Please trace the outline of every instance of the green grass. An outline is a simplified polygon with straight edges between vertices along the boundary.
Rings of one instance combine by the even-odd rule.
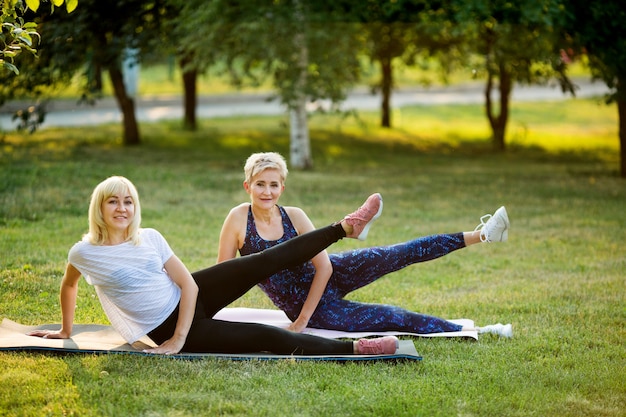
[[[492,153],[486,124],[479,106],[414,107],[395,112],[395,129],[376,128],[377,114],[362,114],[360,120],[315,116],[311,123],[315,170],[290,173],[282,203],[303,206],[317,225],[328,224],[354,208],[371,192],[382,191],[386,210],[365,241],[344,240],[330,250],[399,242],[420,235],[474,229],[479,217],[506,203],[512,223],[509,243],[473,246],[438,260],[404,269],[350,295],[355,300],[389,303],[447,318],[469,317],[478,323],[513,322],[515,338],[504,340],[487,334],[477,341],[414,339],[415,346],[424,359],[421,363],[337,364],[331,363],[184,361],[147,357],[109,356],[62,356],[0,352],[0,416],[74,415],[91,416],[194,416],[198,415],[311,416],[453,416],[626,416],[625,282],[626,254],[623,243],[626,224],[626,184],[618,176],[617,116],[615,110],[584,99],[563,102],[514,104],[509,135],[510,151],[503,155]],[[122,148],[118,124],[95,128],[47,129],[28,137],[8,133],[0,145],[0,315],[25,324],[59,322],[58,287],[69,247],[85,233],[88,196],[97,182],[114,173],[128,176],[138,186],[142,199],[144,226],[160,229],[191,271],[214,263],[220,226],[229,209],[247,197],[241,186],[243,161],[253,151],[276,150],[288,155],[288,134],[283,117],[204,120],[198,133],[180,131],[178,121],[142,125],[143,146]],[[92,289],[81,280],[76,318],[79,323],[108,323]],[[255,288],[234,305],[271,308],[271,303]]]

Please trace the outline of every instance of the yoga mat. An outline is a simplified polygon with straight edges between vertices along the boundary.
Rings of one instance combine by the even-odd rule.
[[[216,314],[213,318],[217,319],[231,321],[262,323],[284,328],[289,326],[291,322],[283,311],[274,309],[236,308],[225,308]],[[351,338],[355,339],[374,336],[380,336],[391,335],[400,336],[404,335],[418,337],[452,337],[471,338],[478,341],[478,334],[476,330],[468,331],[451,332],[427,334],[422,334],[407,332],[390,331],[364,332],[349,332],[333,330],[311,328],[307,328],[302,332],[328,338]],[[469,319],[457,319],[448,321],[471,328],[475,327],[474,321]]]
[[[73,353],[106,354],[133,354],[181,359],[192,359],[213,358],[233,360],[272,360],[285,359],[299,361],[376,361],[422,360],[411,340],[400,340],[400,347],[394,355],[318,355],[300,356],[257,353],[249,354],[183,353],[172,355],[153,355],[141,351],[155,344],[146,336],[130,346],[110,325],[74,324],[72,339],[47,339],[25,335],[30,331],[37,329],[59,329],[61,324],[50,324],[38,326],[26,326],[4,318],[0,324],[0,351],[25,351],[48,352],[62,354]]]

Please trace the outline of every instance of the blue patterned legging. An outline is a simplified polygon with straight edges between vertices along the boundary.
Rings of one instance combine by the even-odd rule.
[[[444,234],[423,237],[403,243],[388,246],[359,249],[329,255],[333,268],[333,274],[318,307],[309,322],[309,327],[349,331],[404,331],[423,334],[460,331],[463,327],[440,318],[413,312],[396,306],[355,302],[344,299],[347,294],[373,282],[391,272],[397,271],[410,265],[435,259],[465,247],[462,233]]]

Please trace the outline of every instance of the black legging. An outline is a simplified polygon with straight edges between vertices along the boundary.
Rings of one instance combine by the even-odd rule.
[[[187,352],[239,353],[270,352],[277,354],[309,355],[324,354],[353,354],[353,343],[349,341],[341,341],[293,332],[276,327],[261,324],[221,321],[212,318],[217,312],[239,298],[255,285],[278,271],[298,265],[309,260],[332,244],[347,236],[340,224],[329,226],[309,232],[267,250],[251,255],[232,259],[193,273],[192,274],[199,288],[199,292],[195,315],[182,351]],[[178,317],[178,308],[169,318],[148,334],[154,342],[161,344],[173,335]]]

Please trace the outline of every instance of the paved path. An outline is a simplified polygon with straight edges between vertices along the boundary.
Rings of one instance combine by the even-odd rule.
[[[198,99],[197,118],[208,118],[244,115],[276,115],[284,113],[285,109],[276,101],[268,101],[268,94],[240,94],[203,96]],[[113,98],[99,100],[95,106],[78,105],[75,101],[54,101],[49,104],[45,122],[42,127],[93,125],[112,122],[121,122],[122,116]],[[395,92],[392,96],[392,109],[412,105],[471,104],[484,102],[481,83],[460,86],[414,89]],[[164,119],[183,119],[182,97],[142,97],[137,100],[136,111],[138,121],[154,121]],[[572,96],[562,93],[559,87],[554,86],[518,86],[513,90],[512,101],[566,100]],[[363,91],[356,91],[349,96],[341,107],[345,109],[368,110],[376,110],[380,108],[381,99],[380,95],[373,95]],[[592,83],[580,80],[576,97],[582,98],[599,96],[607,92],[607,87],[601,82]],[[16,125],[11,119],[15,110],[24,107],[24,103],[10,103],[0,108],[0,128],[11,131]],[[319,105],[328,106],[325,101]]]

